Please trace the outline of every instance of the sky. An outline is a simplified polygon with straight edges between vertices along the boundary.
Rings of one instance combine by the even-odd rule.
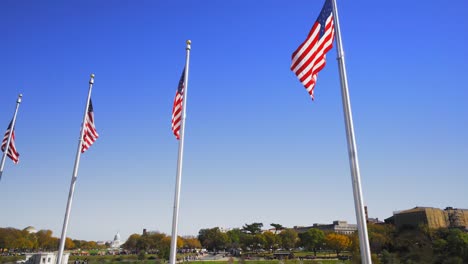
[[[16,166],[8,159],[0,183],[0,227],[51,229],[55,237],[60,237],[88,88],[89,74],[96,74],[92,95],[96,128],[100,137],[81,159],[67,234],[72,239],[109,240],[119,231],[123,240],[133,233],[141,233],[144,228],[170,234],[173,213],[178,144],[171,130],[171,115],[174,96],[185,61],[185,40],[192,40],[188,83],[185,145],[179,219],[179,235],[197,235],[200,229],[213,227],[236,228],[248,223],[261,222],[268,229],[273,222],[287,227],[304,226],[341,220],[356,223],[337,62],[335,47],[327,55],[327,66],[319,73],[313,102],[290,68],[292,53],[306,37],[321,9],[324,1],[123,1],[21,1],[7,0],[0,3],[1,63],[0,129],[6,129],[13,115],[18,94],[23,94],[16,125],[16,146],[20,154],[20,163]],[[388,218],[396,211],[420,206],[468,208],[466,193],[468,185],[468,91],[465,78],[468,67],[468,2],[463,0],[444,1],[338,1],[338,7],[360,167],[363,197],[371,217]]]

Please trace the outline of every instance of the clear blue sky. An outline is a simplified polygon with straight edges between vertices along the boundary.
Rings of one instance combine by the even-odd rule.
[[[192,44],[179,229],[181,235],[196,235],[200,229],[214,226],[239,227],[250,222],[279,223],[288,227],[343,220],[356,224],[335,49],[328,53],[327,67],[319,73],[314,103],[290,69],[290,55],[305,38],[324,1],[1,1],[0,76],[1,80],[0,129],[5,130],[12,116],[18,92],[24,94],[17,121],[16,145],[21,155],[20,164],[15,166],[8,159],[0,186],[1,215],[0,226],[22,228],[31,225],[39,229],[52,229],[55,236],[60,236],[90,73],[96,74],[93,98],[96,126],[101,138],[82,156],[68,233],[69,237],[90,240],[109,240],[119,230],[123,239],[145,228],[170,233],[171,227],[178,144],[170,129],[172,104],[180,75],[185,62],[185,41],[191,38]],[[361,171],[364,199],[371,217],[388,218],[393,211],[420,206],[467,208],[466,190],[468,186],[468,91],[466,81],[468,66],[468,2],[461,0],[449,2],[430,1],[338,1]]]

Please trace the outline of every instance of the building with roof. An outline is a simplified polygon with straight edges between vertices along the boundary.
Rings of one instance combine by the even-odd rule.
[[[357,231],[357,225],[355,224],[348,224],[347,221],[341,221],[337,220],[332,222],[334,223],[330,224],[320,224],[314,223],[313,226],[294,226],[294,230],[299,233],[303,233],[308,231],[309,229],[314,228],[319,229],[325,232],[331,232],[348,235],[353,233]]]
[[[25,260],[18,261],[17,263],[20,264],[55,264],[57,261],[57,252],[40,252],[38,253],[27,253],[25,257],[26,257]],[[67,264],[68,262],[69,257],[70,253],[68,252],[64,252],[62,256],[62,260],[61,263],[63,264]]]
[[[408,227],[417,227],[421,225],[425,225],[432,229],[439,228],[457,228],[468,229],[468,209],[460,209],[449,207],[443,210],[438,208],[428,207],[418,207],[418,206],[411,209],[393,212],[393,218],[389,218],[387,222],[393,222],[397,228]]]
[[[115,249],[121,248],[120,247],[122,243],[121,242],[121,241],[119,232],[116,232],[118,233],[114,236],[114,240],[110,243],[110,248]]]

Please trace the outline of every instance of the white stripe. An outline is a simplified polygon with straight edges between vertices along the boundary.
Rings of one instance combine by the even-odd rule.
[[[321,25],[319,24],[317,24],[317,26],[315,30],[312,34],[307,40],[299,51],[298,51],[293,59],[291,66],[295,64],[296,61],[304,52],[310,45],[320,31]]]
[[[304,60],[299,64],[297,66],[294,70],[294,71],[299,79],[303,77],[314,65],[316,60],[323,54],[325,48],[327,48],[330,42],[328,40],[321,50],[317,52],[311,63],[308,64],[306,68],[302,71],[298,73],[296,71],[307,61],[304,57]],[[324,35],[322,37],[316,44],[307,57],[308,58],[319,48],[325,40],[331,33],[331,31],[326,31]],[[331,40],[333,39],[332,37]]]

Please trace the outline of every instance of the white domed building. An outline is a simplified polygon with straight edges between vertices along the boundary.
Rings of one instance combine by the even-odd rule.
[[[24,230],[31,234],[32,233],[37,233],[38,232],[33,226],[29,226],[24,229]]]
[[[118,231],[117,234],[114,236],[114,240],[111,242],[110,247],[112,249],[119,249],[122,243],[121,244],[120,235]]]

